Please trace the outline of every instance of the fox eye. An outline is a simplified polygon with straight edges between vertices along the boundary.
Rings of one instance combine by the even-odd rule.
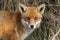
[[[39,20],[41,18],[35,17],[35,20]]]
[[[27,20],[30,20],[30,17],[26,17]]]

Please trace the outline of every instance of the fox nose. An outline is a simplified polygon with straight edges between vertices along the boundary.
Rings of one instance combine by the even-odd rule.
[[[30,25],[31,29],[35,28],[34,27],[34,25]]]

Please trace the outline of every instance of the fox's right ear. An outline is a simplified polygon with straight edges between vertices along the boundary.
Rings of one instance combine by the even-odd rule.
[[[24,5],[20,3],[19,4],[19,11],[22,13],[26,11],[27,7]]]
[[[43,14],[45,10],[45,4],[41,4],[41,5],[37,7],[38,11],[42,13]]]

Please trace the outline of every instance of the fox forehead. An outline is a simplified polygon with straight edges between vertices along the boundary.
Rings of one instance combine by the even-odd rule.
[[[22,14],[23,17],[42,17],[42,14],[35,8],[37,7],[28,7],[25,13]]]

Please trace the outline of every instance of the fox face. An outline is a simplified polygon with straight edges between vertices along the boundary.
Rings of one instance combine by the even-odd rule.
[[[45,4],[43,4],[37,7],[28,7],[22,4],[19,4],[19,10],[21,13],[21,21],[25,28],[34,29],[38,28],[39,26],[40,28],[41,18],[42,20],[42,15],[44,12],[45,8]]]

